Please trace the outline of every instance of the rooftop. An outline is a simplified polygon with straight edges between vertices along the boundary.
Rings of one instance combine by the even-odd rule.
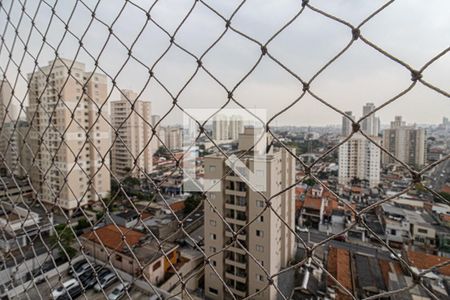
[[[320,198],[306,197],[304,201],[303,206],[305,208],[309,208],[317,210],[320,210],[322,203],[322,199]]]
[[[84,238],[99,244],[103,244],[106,248],[112,249],[119,252],[124,252],[124,247],[132,247],[138,244],[145,236],[143,233],[112,224],[110,224],[105,226],[84,234],[81,236]]]
[[[447,258],[439,256],[413,251],[407,251],[407,259],[411,265],[421,270],[429,269],[437,265],[445,262],[450,261],[450,258]],[[450,264],[436,270],[439,271],[438,272],[446,276],[450,276]]]

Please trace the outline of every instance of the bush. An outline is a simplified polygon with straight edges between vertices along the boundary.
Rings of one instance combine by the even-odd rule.
[[[197,193],[199,194],[193,194],[186,199],[184,203],[184,212],[186,215],[190,213],[201,203],[202,199],[202,198],[201,194]]]

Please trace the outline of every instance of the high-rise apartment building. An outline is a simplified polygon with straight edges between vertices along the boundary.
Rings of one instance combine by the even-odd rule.
[[[10,174],[15,167],[16,166],[11,165],[15,163],[17,147],[14,132],[14,125],[17,119],[17,109],[14,103],[12,95],[12,88],[10,84],[7,80],[0,80],[0,174],[5,175]],[[3,162],[8,162],[7,164]]]
[[[170,149],[170,150],[181,149],[183,145],[183,132],[182,128],[178,127],[174,127],[168,126],[169,127],[165,127],[164,132],[165,130],[165,137],[166,147]]]
[[[361,122],[361,128],[363,132],[370,136],[378,136],[379,132],[380,123],[378,118],[375,116],[375,112]],[[368,114],[375,110],[375,105],[372,103],[367,103],[367,104],[363,106],[363,116],[370,115]]]
[[[118,178],[123,178],[128,176],[137,177],[142,177],[152,171],[152,145],[150,139],[152,132],[151,126],[147,124],[151,119],[151,103],[147,101],[136,100],[138,94],[130,90],[122,90],[121,100],[111,102],[111,121],[114,131],[112,136],[118,135],[113,144],[111,159],[111,164],[112,170]]]
[[[351,134],[352,130],[352,121],[350,121],[347,117],[343,116],[342,119],[342,126],[341,135],[344,137],[346,137]],[[346,111],[345,113],[350,119],[354,121],[355,119],[351,111]]]
[[[248,250],[267,272],[274,274],[287,267],[295,252],[295,237],[272,210],[268,209],[264,210],[265,204],[264,198],[259,194],[251,189],[240,177],[233,173],[222,178],[230,170],[225,161],[225,157],[219,153],[205,157],[205,179],[220,180],[220,189],[216,192],[210,192],[206,195],[219,214],[223,216],[235,233],[250,223],[245,229],[237,234],[237,240]],[[221,280],[225,282],[237,299],[243,298],[262,290],[267,286],[268,281],[264,271],[243,249],[239,244],[233,241],[233,234],[230,229],[218,216],[208,202],[205,202],[204,232],[205,240],[205,252],[208,257],[212,254],[211,263],[221,279],[217,276],[210,266],[205,267],[205,299],[226,299],[231,298]],[[262,152],[257,152],[243,156],[241,160],[248,168],[263,177],[266,182],[266,191],[262,193],[268,198],[287,188],[295,182],[295,161],[285,149],[274,149],[265,156],[260,157],[264,150],[261,146]],[[271,206],[287,224],[292,229],[295,224],[295,209],[294,192],[290,189],[271,199]],[[251,128],[245,128],[244,133],[239,136],[239,151],[244,151],[253,145],[255,131]],[[273,284],[252,299],[277,299],[277,292],[273,285],[281,287],[276,276]],[[263,162],[267,168],[263,171],[257,170],[258,163]],[[262,215],[258,216],[263,211]]]
[[[213,118],[212,127],[212,135],[213,139],[217,141],[221,141],[228,140],[229,134],[229,127],[228,120],[227,116],[226,116],[222,114],[218,114]]]
[[[353,179],[365,180],[371,188],[379,184],[380,180],[380,149],[374,144],[367,139],[360,133],[355,133],[350,140],[339,147],[339,171],[338,178],[339,184],[346,185],[350,184]],[[378,144],[382,141],[379,137],[372,137]]]
[[[159,122],[160,122],[161,118],[159,115],[152,115],[151,118],[151,123],[155,130],[156,134],[157,135],[152,138],[151,146],[152,144],[152,153],[155,153],[162,145],[166,143],[166,133],[164,129]]]
[[[426,156],[426,133],[424,128],[418,128],[414,125],[406,125],[400,116],[396,116],[389,129],[385,129],[383,132],[383,146],[398,159],[410,165],[418,166],[419,167],[424,165]],[[387,164],[396,162],[387,154],[383,152],[382,159],[383,164]]]
[[[71,214],[78,205],[83,206],[107,196],[110,190],[110,174],[108,169],[110,161],[108,151],[111,145],[110,134],[110,129],[107,123],[108,113],[105,109],[99,111],[102,104],[107,100],[107,79],[105,75],[97,73],[86,72],[84,64],[64,59],[58,59],[50,62],[47,66],[40,67],[38,72],[28,75],[29,81],[29,106],[27,110],[27,119],[31,130],[26,142],[31,148],[33,159],[30,173],[32,184],[42,202],[50,204],[55,204]],[[72,70],[67,70],[70,65]]]
[[[378,185],[380,181],[380,162],[381,150],[375,145],[358,132],[353,135],[348,141],[340,146],[338,154],[339,158],[339,171],[338,178],[339,184],[348,185],[355,179],[366,181],[368,185],[372,187]],[[368,135],[379,144],[382,142],[378,136],[380,125],[380,120],[373,114],[362,121],[361,126],[361,130]],[[342,130],[341,134],[345,139],[352,131],[352,122],[347,118],[343,116],[342,125]],[[372,103],[367,103],[363,108],[363,116],[367,115],[375,110],[375,105]],[[345,113],[353,120],[355,118],[350,111]]]
[[[244,129],[244,126],[243,121],[241,116],[236,115],[232,115],[229,120],[228,128],[229,126],[228,133],[228,138],[231,140],[238,140],[239,136],[239,134],[243,133]]]

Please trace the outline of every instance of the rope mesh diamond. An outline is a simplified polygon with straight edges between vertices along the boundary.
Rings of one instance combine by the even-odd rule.
[[[449,46],[437,53],[421,66],[412,66],[367,37],[364,30],[368,24],[375,23],[378,15],[389,10],[394,0],[385,2],[358,24],[353,24],[315,5],[313,1],[298,1],[297,10],[267,40],[260,40],[234,23],[243,8],[258,4],[246,1],[237,2],[228,14],[213,1],[199,0],[189,1],[189,7],[177,22],[169,22],[156,13],[164,1],[135,1],[77,0],[69,1],[47,0],[33,1],[0,1],[0,73],[2,77],[0,91],[12,90],[6,101],[0,127],[2,149],[0,161],[8,177],[0,177],[2,189],[6,191],[0,202],[2,211],[7,221],[1,228],[2,240],[12,240],[5,228],[14,221],[9,214],[10,208],[21,207],[26,213],[20,216],[21,236],[13,236],[15,250],[3,251],[1,258],[4,265],[28,274],[3,283],[1,294],[14,290],[10,297],[21,299],[49,299],[49,293],[69,278],[60,266],[68,262],[71,270],[75,262],[74,257],[92,258],[82,237],[74,224],[75,217],[62,208],[59,201],[69,194],[76,199],[77,205],[72,213],[88,220],[84,232],[95,229],[108,220],[122,234],[121,243],[114,249],[105,245],[94,230],[90,237],[97,240],[99,251],[105,252],[107,260],[96,262],[116,274],[121,282],[126,282],[122,271],[111,262],[118,252],[125,252],[136,261],[132,282],[144,282],[152,294],[179,299],[195,299],[204,296],[188,287],[208,266],[219,278],[229,299],[237,298],[210,260],[231,247],[239,247],[264,272],[266,287],[254,293],[248,293],[245,299],[255,298],[271,286],[275,288],[280,299],[291,299],[279,287],[276,278],[287,272],[309,268],[321,269],[346,298],[357,299],[356,295],[335,278],[316,254],[333,240],[359,225],[391,252],[396,252],[366,224],[365,216],[385,203],[420,187],[445,204],[447,199],[423,183],[424,175],[435,167],[450,159],[449,154],[419,170],[397,158],[360,128],[363,121],[421,86],[448,99],[450,95],[445,88],[434,85],[423,72],[449,53]],[[227,158],[229,154],[221,148],[208,131],[206,125],[223,110],[231,106],[250,111],[238,97],[240,89],[265,61],[274,64],[297,83],[300,93],[286,105],[277,105],[277,110],[268,121],[259,121],[277,146],[283,148],[293,157],[304,175],[280,192],[284,193],[307,179],[313,179],[355,215],[354,222],[340,233],[333,234],[316,244],[307,243],[278,213],[270,201],[281,194],[268,195],[258,192],[265,201],[265,208],[236,232],[208,198],[209,190],[202,192],[202,201],[189,214],[183,215],[174,210],[163,188],[171,176],[183,173],[182,163],[185,153],[175,155],[157,128],[175,112],[185,112],[190,107],[184,96],[191,86],[206,81],[211,82],[224,93],[216,113],[203,120],[191,119],[199,128],[197,140],[202,137],[212,143],[217,152]],[[357,44],[361,44],[409,73],[411,81],[408,86],[388,98],[372,112],[355,121],[317,92],[315,82]],[[315,167],[328,158],[358,132],[406,170],[409,183],[405,189],[358,210],[319,178]],[[271,211],[295,236],[305,250],[305,257],[276,273],[268,271],[254,256],[254,251],[235,238],[225,247],[208,256],[186,224],[207,205],[211,206],[219,221],[236,237],[267,211]],[[311,97],[354,124],[351,133],[308,165],[287,145],[275,130],[275,124],[286,112],[291,111],[306,97]],[[346,44],[309,77],[300,74],[270,48],[279,36],[293,26],[306,12],[318,19],[326,19],[349,33]],[[259,49],[248,69],[234,84],[207,63],[224,40],[231,35],[238,40],[250,44]],[[149,237],[168,264],[167,268],[177,280],[170,291],[163,292],[145,270],[152,261],[143,259],[129,243],[129,236],[138,229]],[[123,144],[135,163],[133,169],[153,191],[145,206],[137,204],[134,195],[120,177],[112,171],[110,160],[113,146],[118,143]],[[186,41],[181,32],[188,22],[195,21],[199,10],[223,25],[222,31],[199,51],[195,40]],[[188,274],[181,274],[169,255],[169,245],[181,237],[192,245],[203,257],[201,267]],[[136,163],[153,143],[158,144],[175,163],[159,181]],[[162,204],[168,214],[172,215],[177,226],[167,237],[161,239],[144,220],[144,212],[157,202]],[[429,270],[418,272],[401,257],[398,261],[414,280],[406,287],[373,295],[370,299],[391,297],[419,286],[433,299],[439,298],[423,281]],[[141,120],[149,133],[148,138],[136,154],[119,132],[131,117]],[[134,109],[142,95],[149,95],[155,106],[162,102],[168,108],[156,124]],[[175,60],[183,56],[180,66],[189,61],[190,73],[183,79],[175,73],[173,79],[163,77],[159,72],[167,59]],[[114,206],[119,202],[139,215],[138,222],[124,230],[114,220]],[[116,99],[118,95],[126,100],[131,108],[119,125],[111,123],[109,102]],[[134,98],[122,90],[126,87],[124,78],[131,67],[142,76],[143,83]],[[127,19],[130,11],[142,17],[142,24],[126,35],[120,27]],[[111,144],[96,143],[98,126],[105,126],[111,133]],[[107,83],[106,95],[100,95],[90,92],[97,75]],[[26,229],[36,207],[39,211],[40,221],[32,235]],[[97,190],[98,180],[109,180],[114,187],[109,195]],[[92,106],[88,123],[77,117],[77,107]],[[77,72],[77,61],[84,61],[92,67],[83,79]],[[82,158],[85,147],[96,160],[95,166],[87,166]],[[73,145],[67,138],[76,127],[82,134],[77,145]],[[67,87],[76,86],[76,101],[65,101]],[[155,47],[161,51],[153,57],[146,57],[141,47]],[[62,69],[66,74],[64,81],[55,83],[51,73]],[[162,36],[167,43],[154,45],[148,31]],[[71,120],[62,127],[56,125],[61,113],[69,114]],[[72,184],[75,174],[83,177],[84,184]],[[125,298],[135,298],[134,289],[126,289]],[[61,155],[65,155],[72,164],[59,164]],[[93,212],[87,205],[96,199],[98,208]],[[42,257],[31,266],[24,262],[33,257]],[[26,116],[28,126],[20,127],[20,116]],[[450,265],[449,261],[436,265],[433,270]],[[14,104],[19,108],[16,119],[11,110]],[[55,271],[52,276],[38,277],[50,270]],[[109,292],[101,287],[100,294],[107,298]],[[87,288],[80,297],[91,298]],[[163,101],[152,97],[156,89]],[[51,93],[53,102],[49,105],[45,102]],[[64,183],[55,185],[55,178],[60,178]],[[19,197],[11,192],[15,189],[19,190]],[[241,157],[253,151],[249,148]],[[34,98],[33,106],[28,100]],[[26,247],[20,242],[26,240]]]

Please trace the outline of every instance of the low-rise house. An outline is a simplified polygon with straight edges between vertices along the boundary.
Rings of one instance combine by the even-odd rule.
[[[153,215],[151,213],[145,212],[139,213],[133,209],[131,209],[123,212],[113,213],[115,214],[108,215],[108,219],[107,223],[113,223],[120,226],[127,228],[130,228],[135,227],[141,225],[141,223],[148,219]]]
[[[24,247],[33,240],[35,236],[39,235],[44,237],[51,234],[53,226],[53,219],[52,215],[48,216],[41,216],[37,213],[17,205],[13,206],[7,202],[3,202],[0,211],[0,230],[2,233],[2,238],[0,238],[0,250],[5,252]]]
[[[400,248],[405,244],[409,244],[411,239],[410,230],[410,224],[408,220],[404,214],[403,209],[396,207],[387,203],[383,203],[381,206],[381,216],[382,224],[384,228],[386,237],[386,241],[390,246]]]
[[[386,234],[386,240],[395,246],[401,248],[402,244],[411,244],[416,247],[420,247],[427,251],[433,250],[436,246],[436,230],[433,224],[433,220],[430,215],[424,211],[406,209],[386,203],[381,204],[382,212],[382,219]]]
[[[134,276],[141,276],[153,284],[159,285],[163,283],[167,273],[172,266],[178,263],[179,258],[178,245],[170,243],[163,243],[160,247],[156,240],[147,237],[144,233],[112,224],[110,224],[90,232],[83,234],[81,238],[85,252],[96,260],[99,260],[105,263],[111,263],[114,267],[126,272]]]
[[[323,198],[306,196],[305,200],[303,201],[303,205],[301,210],[300,221],[300,225],[305,226],[311,227],[317,229],[322,222],[324,206]]]

